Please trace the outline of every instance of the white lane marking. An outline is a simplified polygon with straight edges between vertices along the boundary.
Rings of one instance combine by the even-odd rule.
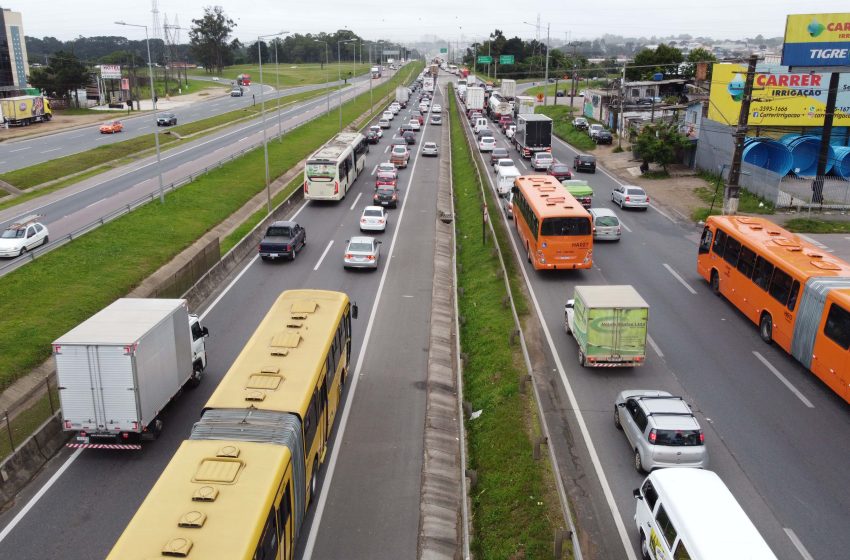
[[[21,148],[13,150],[10,150],[10,153],[13,153],[22,151],[30,149],[29,147],[24,147],[26,148]]]
[[[350,210],[354,210],[354,209],[356,206],[362,195],[362,192],[360,192],[355,199],[351,206],[350,205]]]
[[[335,240],[331,239],[328,244],[326,248],[320,257],[313,270],[317,271],[330,249],[334,242],[334,241]]]
[[[68,139],[73,139],[82,137],[85,135],[80,134],[79,135],[69,136]]]
[[[383,270],[369,319],[364,336],[364,340],[359,353],[353,376],[348,377],[352,380],[349,391],[340,420],[338,435],[329,460],[327,464],[326,473],[315,509],[314,518],[302,558],[306,560],[311,560],[328,496],[340,450],[344,439],[344,435],[361,372],[363,362],[367,352],[373,326],[382,295],[386,279],[391,266],[394,249],[404,216],[407,202],[410,198],[412,179],[415,174],[415,167],[419,160],[419,152],[416,153],[405,191],[408,195],[404,196],[396,227],[391,241],[386,264]],[[637,560],[632,557],[628,560]]]
[[[84,449],[78,447],[57,471],[35,495],[21,510],[0,533],[0,544],[15,527],[37,503],[59,478],[65,471],[79,456]]]
[[[657,212],[674,224],[677,223],[673,218],[663,211],[661,210],[656,206],[651,203],[650,202],[650,207]]]
[[[651,336],[647,335],[647,339],[650,345],[660,358],[664,358],[664,354],[663,353],[658,345]]]
[[[242,142],[249,139],[250,137],[251,136],[248,136],[244,137],[238,140],[238,142]]]
[[[814,560],[814,557],[809,553],[793,530],[790,528],[784,528],[784,530],[788,536],[792,543],[797,549],[800,554],[804,560]]]
[[[374,176],[376,172],[378,165],[377,163],[373,168],[373,169],[370,174],[370,175]]]
[[[99,200],[92,203],[85,207],[85,209],[87,209],[97,205],[107,200],[107,198],[102,198],[104,199],[99,199]]]
[[[762,355],[757,351],[753,351],[753,353],[758,360],[762,362],[765,367],[772,373],[793,393],[809,408],[814,408],[814,405],[783,375]]]
[[[524,159],[520,156],[519,158],[519,162],[526,170],[530,169],[528,167],[524,162]]]
[[[385,147],[384,153],[386,154],[389,149],[390,146],[389,145]]]
[[[143,126],[137,129],[138,130],[145,130],[150,127],[147,126]]]
[[[673,268],[664,262],[663,265],[670,273],[672,275],[692,294],[695,295],[698,293],[673,269]]]
[[[621,221],[620,220],[620,224],[627,232],[632,233],[632,229],[630,228]]]
[[[58,148],[55,148],[40,152],[42,154],[44,154],[60,150],[61,149],[63,148],[59,147],[56,147]]]

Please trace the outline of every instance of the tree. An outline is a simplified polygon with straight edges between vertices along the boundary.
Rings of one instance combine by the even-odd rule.
[[[661,43],[654,51],[650,49],[644,48],[635,55],[634,60],[634,64],[628,67],[626,73],[627,79],[634,81],[642,79],[648,79],[657,73],[661,73],[666,76],[671,75],[678,75],[678,65],[683,62],[683,55],[679,49]]]
[[[702,62],[708,63],[708,69],[707,80],[710,81],[712,68],[713,63],[717,62],[717,58],[710,52],[702,48],[697,48],[688,53],[687,62],[684,66],[683,71],[683,76],[687,78],[692,78],[695,76],[697,63]]]
[[[53,55],[48,65],[42,68],[33,68],[30,78],[30,83],[35,87],[45,91],[48,96],[70,100],[70,92],[75,92],[89,82],[89,71],[77,58],[72,52],[59,51]]]
[[[648,124],[642,129],[635,142],[635,151],[642,160],[647,163],[653,162],[661,165],[665,173],[669,164],[675,161],[678,150],[690,148],[691,144],[687,137],[679,133],[675,124],[665,123]]]
[[[204,16],[200,19],[193,19],[190,34],[190,48],[196,59],[203,64],[208,73],[214,72],[220,73],[223,67],[232,59],[233,51],[228,42],[231,33],[236,26],[234,21],[225,15],[222,6],[204,7]]]

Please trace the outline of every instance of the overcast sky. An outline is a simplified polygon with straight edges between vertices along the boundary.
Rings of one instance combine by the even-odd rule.
[[[849,12],[850,4],[847,0],[684,0],[486,0],[472,1],[442,0],[393,2],[389,0],[316,0],[301,2],[290,0],[226,0],[206,2],[194,0],[159,0],[160,22],[179,20],[181,27],[189,28],[192,20],[201,17],[205,5],[220,5],[237,24],[234,35],[244,42],[255,40],[257,35],[288,31],[306,34],[347,28],[367,39],[376,40],[382,38],[405,42],[436,37],[454,42],[462,38],[466,42],[481,39],[498,27],[507,37],[534,38],[536,29],[521,22],[535,23],[539,14],[543,28],[540,36],[545,39],[545,25],[550,23],[551,38],[577,40],[599,37],[606,33],[641,37],[687,34],[733,39],[762,35],[770,37],[783,35],[786,14]],[[79,36],[115,35],[143,39],[145,30],[114,25],[116,19],[152,27],[152,0],[119,1],[113,0],[82,0],[75,2],[56,0],[0,0],[1,7],[22,13],[25,35],[41,38],[49,35],[64,41]],[[183,31],[182,41],[186,42],[188,33]]]

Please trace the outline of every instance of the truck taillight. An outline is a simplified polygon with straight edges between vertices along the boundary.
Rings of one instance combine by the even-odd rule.
[[[61,354],[61,345],[53,345],[53,350],[54,354]]]
[[[132,428],[134,431],[138,431],[138,422],[133,422],[132,424]]]
[[[334,193],[335,195],[339,193],[339,183],[340,182],[336,181],[334,183]]]
[[[137,348],[138,344],[139,343],[135,343],[133,344],[124,346],[124,355],[130,355],[134,354]]]
[[[67,420],[65,420],[64,423],[64,427],[66,430],[70,430],[72,427],[71,421]]]
[[[305,181],[304,184],[304,193],[307,194],[308,194],[309,190],[308,185],[308,181]]]

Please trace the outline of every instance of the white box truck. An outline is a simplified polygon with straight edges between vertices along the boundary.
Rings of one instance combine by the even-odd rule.
[[[484,108],[485,92],[483,88],[477,87],[468,87],[466,90],[465,102],[467,115],[470,115],[472,111],[479,111],[483,113]]]
[[[649,305],[631,285],[600,285],[598,286],[575,286],[574,297],[566,302],[564,323],[566,332],[574,337],[579,347],[578,360],[580,365],[588,367],[607,367],[638,366],[643,364],[646,358],[646,349]]]
[[[409,100],[410,94],[409,89],[405,86],[397,86],[395,94],[395,99],[402,107],[406,107]]]
[[[511,79],[503,79],[500,85],[499,90],[502,96],[507,99],[513,99],[516,94],[516,81]]]
[[[530,114],[534,114],[535,110],[535,99],[531,96],[516,96],[515,99],[514,116],[517,117],[520,115]]]
[[[182,299],[158,299],[124,298],[116,301],[53,342],[64,431],[77,433],[69,446],[120,449],[140,449],[140,441],[155,439],[163,426],[158,414],[185,385],[196,386],[207,363],[205,342],[210,332],[200,324],[197,315],[189,314],[186,301]]]

